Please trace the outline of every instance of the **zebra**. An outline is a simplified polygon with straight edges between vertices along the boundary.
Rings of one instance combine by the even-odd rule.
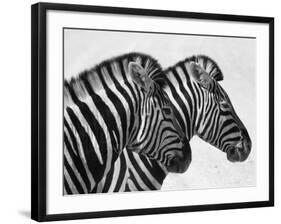
[[[139,154],[128,150],[125,148],[120,155],[112,167],[108,174],[104,176],[102,180],[98,183],[95,186],[90,193],[109,193],[116,192],[139,191],[157,190],[161,189],[164,180],[168,173],[168,170],[159,162],[155,160]]]
[[[190,139],[195,135],[217,148],[226,153],[227,159],[232,162],[242,162],[246,160],[251,152],[252,143],[246,128],[236,113],[228,95],[219,82],[223,80],[223,73],[215,61],[209,57],[204,55],[196,55],[179,62],[174,66],[167,68],[164,72],[167,78],[168,88],[164,90],[167,94],[173,105],[173,111],[187,138]]]
[[[90,193],[109,172],[122,151],[126,147],[127,151],[133,151],[160,162],[170,172],[184,172],[188,167],[191,161],[191,150],[186,137],[175,120],[170,101],[163,90],[165,83],[161,67],[155,59],[148,55],[137,53],[129,53],[104,61],[90,70],[83,71],[78,77],[64,82],[64,194]]]
[[[164,90],[172,103],[173,111],[177,120],[189,141],[195,135],[199,136],[200,138],[226,153],[227,159],[232,162],[241,162],[246,160],[250,153],[252,144],[248,132],[236,113],[228,95],[219,83],[223,78],[223,74],[217,63],[212,59],[205,55],[194,55],[183,60],[164,70],[165,77],[167,85]],[[123,162],[123,170],[128,172],[123,180],[123,186],[119,191],[128,191],[159,190],[168,172],[161,164],[148,158],[142,156],[126,150],[123,152],[129,155],[124,155]],[[115,182],[110,178],[114,173],[115,177],[119,171],[111,169],[111,176],[105,176],[103,182],[114,186]],[[144,168],[140,169],[137,167],[146,167],[146,172],[143,172]],[[106,192],[103,188],[102,192]]]

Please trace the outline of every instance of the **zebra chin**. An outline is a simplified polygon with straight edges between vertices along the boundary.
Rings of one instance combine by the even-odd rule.
[[[171,159],[169,164],[167,167],[167,171],[173,173],[183,173],[187,170],[190,165],[192,158],[191,149],[188,141],[187,138],[184,142],[183,151],[182,156],[178,155]]]
[[[239,142],[234,146],[229,147],[226,151],[227,157],[227,159],[231,162],[241,162],[245,161],[248,157],[251,151],[252,144],[248,134],[247,131],[243,131],[243,136],[240,142]]]

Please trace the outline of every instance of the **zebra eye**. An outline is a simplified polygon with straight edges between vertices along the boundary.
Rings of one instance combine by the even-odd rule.
[[[227,101],[223,99],[222,98],[219,102],[221,108],[229,108],[229,105]]]
[[[167,115],[171,115],[172,113],[172,112],[171,108],[167,107],[163,107],[165,108],[162,108],[164,114]]]

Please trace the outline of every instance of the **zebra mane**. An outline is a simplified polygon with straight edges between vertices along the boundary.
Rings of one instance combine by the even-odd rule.
[[[175,66],[170,67],[165,70],[165,72],[167,75],[166,71],[167,71],[172,68],[184,63],[193,61],[194,62],[198,63],[210,76],[212,78],[217,81],[222,81],[224,77],[222,72],[220,68],[216,62],[211,58],[205,55],[194,55],[192,56],[187,58],[182,61],[178,62]]]
[[[73,90],[77,96],[82,98],[86,96],[87,92],[83,83],[83,80],[89,80],[91,83],[94,91],[98,91],[103,89],[97,80],[101,77],[106,83],[108,82],[112,83],[112,80],[109,80],[108,76],[102,76],[101,71],[106,68],[117,67],[113,64],[117,63],[125,65],[126,68],[119,68],[120,72],[108,72],[108,75],[114,78],[119,81],[125,81],[124,78],[128,80],[130,79],[127,68],[128,63],[132,61],[138,62],[143,68],[145,68],[148,73],[150,78],[161,87],[164,87],[166,84],[166,80],[163,74],[163,70],[158,61],[149,55],[137,52],[133,52],[125,54],[105,60],[91,68],[83,71],[76,77],[74,77],[69,80],[64,80],[64,91],[65,93],[64,96],[66,104],[70,96],[69,93],[69,88]]]

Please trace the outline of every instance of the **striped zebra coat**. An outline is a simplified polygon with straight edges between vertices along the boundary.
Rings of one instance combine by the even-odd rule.
[[[69,81],[65,81],[64,88],[64,193],[67,194],[92,192],[97,187],[99,182],[109,173],[125,146],[128,151],[134,151],[158,162],[171,172],[184,172],[189,166],[191,159],[191,153],[187,139],[176,121],[168,98],[163,90],[165,83],[160,65],[150,56],[138,53],[130,53],[103,62],[92,69],[84,72],[77,77]],[[151,129],[156,130],[151,133]]]
[[[251,140],[245,127],[237,115],[227,94],[218,82],[223,80],[223,75],[221,70],[215,61],[208,57],[203,55],[198,55],[187,58],[168,68],[164,72],[167,84],[166,88],[164,89],[172,103],[174,112],[177,120],[189,141],[195,135],[226,153],[227,159],[232,162],[242,161],[246,160],[251,150]],[[134,153],[125,151],[122,162],[123,166],[122,169],[126,176],[118,178],[118,174],[123,173],[118,169],[112,169],[109,176],[104,177],[100,185],[101,190],[104,182],[106,186],[115,186],[117,180],[123,180],[123,184],[121,188],[116,191],[155,190],[160,189],[168,171],[159,163]],[[107,188],[97,192],[107,192]]]

